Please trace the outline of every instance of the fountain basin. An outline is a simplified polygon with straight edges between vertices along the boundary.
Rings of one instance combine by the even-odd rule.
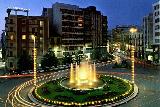
[[[87,80],[83,80],[85,81],[81,80],[82,82],[80,83],[82,84],[78,85],[75,83],[71,83],[69,82],[69,78],[65,78],[61,80],[60,83],[61,86],[67,89],[78,90],[86,90],[99,89],[103,88],[106,84],[107,86],[107,83],[104,83],[106,82],[101,79],[99,79],[96,81],[91,85],[89,85]]]
[[[67,81],[63,81],[65,80],[66,77],[59,78],[55,80],[48,82],[42,84],[38,86],[37,87],[32,93],[33,95],[37,100],[38,101],[43,102],[48,105],[68,106],[81,106],[79,105],[90,106],[100,105],[109,104],[113,104],[116,102],[122,101],[122,100],[127,98],[134,93],[134,89],[133,84],[129,81],[118,77],[112,76],[106,76],[102,75],[98,77],[99,82],[100,80],[104,81],[104,85],[99,86],[102,88],[96,87],[98,88],[88,88],[84,90],[80,90],[79,88],[76,89],[71,87],[67,88],[63,88],[65,87],[59,84],[61,83],[61,84],[66,82],[67,84],[68,78]]]

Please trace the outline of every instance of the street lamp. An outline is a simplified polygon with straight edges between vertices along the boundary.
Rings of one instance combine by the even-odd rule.
[[[132,76],[131,74],[132,78],[131,76],[132,80],[133,85],[134,83],[134,55],[135,49],[133,45],[133,44],[132,42],[131,49],[131,68]],[[133,33],[137,32],[137,29],[135,28],[131,28],[130,31],[132,34],[133,37]]]
[[[34,44],[33,53],[34,67],[33,69],[34,71],[34,85],[36,88],[36,80],[37,82],[36,78],[37,80],[36,75],[36,58],[37,54],[35,44],[35,39],[36,39],[35,35],[32,35],[32,40],[34,40]]]

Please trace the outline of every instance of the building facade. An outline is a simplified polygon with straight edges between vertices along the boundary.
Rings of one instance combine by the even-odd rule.
[[[141,29],[138,29],[137,32],[133,33],[130,33],[129,37],[130,39],[129,40],[129,44],[134,46],[135,48],[135,57],[142,60],[143,58],[144,60],[144,41],[143,43],[144,39],[143,32]]]
[[[1,38],[1,42],[2,52],[2,60],[4,61],[5,60],[6,52],[6,34],[5,30],[2,30]]]
[[[52,20],[53,24],[52,25],[52,38],[50,44],[52,44],[52,47],[59,46],[61,49],[62,50],[66,52],[73,52],[76,50],[83,50],[84,45],[85,46],[88,46],[94,48],[99,46],[106,42],[107,34],[107,27],[108,29],[107,22],[107,17],[102,15],[101,12],[96,10],[96,7],[92,6],[90,6],[86,8],[80,8],[79,6],[61,3],[54,3],[52,7]]]
[[[145,60],[149,60],[153,61],[152,57],[153,49],[153,15],[151,12],[150,14],[144,17],[143,20],[143,31],[144,39],[143,37],[144,42],[143,40],[144,44],[144,48],[145,52],[144,50],[144,56]],[[151,56],[151,60],[150,58]]]
[[[154,59],[155,62],[160,64],[160,1],[159,1],[153,4],[153,45]]]
[[[6,55],[5,59],[6,63],[6,68],[9,69],[17,69],[17,60],[18,58],[24,51],[28,53],[28,54],[32,56],[33,54],[33,45],[34,47],[33,35],[36,36],[36,41],[35,46],[37,49],[37,53],[38,61],[37,61],[39,64],[41,56],[48,50],[48,46],[49,30],[49,24],[48,19],[47,17],[37,16],[31,16],[15,15],[11,15],[9,12],[8,17],[5,18],[5,23],[6,41]]]
[[[84,26],[83,12],[78,6],[74,5],[60,3],[56,3],[52,5],[53,13],[53,27],[56,31],[56,35],[57,33],[59,38],[60,36],[61,40],[61,47],[65,52],[69,51],[80,50],[83,48],[84,44],[83,26]]]
[[[131,45],[135,46],[135,57],[138,58],[143,59],[144,57],[144,52],[143,37],[143,32],[140,27],[133,25],[125,25],[121,26],[118,26],[112,30],[113,40],[114,40],[114,44],[118,45],[119,48],[124,51],[130,51],[131,49]],[[133,33],[130,32],[130,29],[133,28],[137,29],[137,31]]]

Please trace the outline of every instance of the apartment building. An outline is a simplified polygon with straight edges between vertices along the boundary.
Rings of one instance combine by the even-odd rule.
[[[144,54],[146,55],[144,55],[146,60],[149,60],[147,59],[152,60],[152,59],[147,58],[150,56],[152,56],[153,50],[153,15],[151,12],[150,14],[144,17],[143,20],[143,31],[144,39],[143,37],[144,42],[143,40],[144,44],[144,50],[145,48]]]
[[[130,45],[131,47],[131,45],[135,46],[135,57],[140,58],[144,58],[144,52],[143,37],[143,33],[140,27],[133,25],[121,25],[123,26],[118,26],[112,30],[112,32],[114,43],[118,44],[121,50],[126,51],[131,49]],[[131,28],[133,28],[137,29],[137,31],[133,33],[131,32],[130,31]]]
[[[107,22],[107,16],[103,16],[101,12],[96,10],[96,7],[92,6],[90,6],[86,8],[80,8],[79,6],[61,3],[54,3],[52,7],[52,23],[53,21],[52,30],[53,33],[52,38],[50,44],[52,44],[53,47],[58,46],[63,50],[66,52],[73,52],[76,50],[83,50],[84,45],[93,48],[97,47],[104,44],[101,43],[106,43],[107,33],[107,27],[108,29]],[[43,11],[43,13],[47,13],[47,11]],[[48,10],[50,8],[48,8],[44,10]]]
[[[33,37],[31,36],[35,35],[36,37],[36,43],[35,45],[37,49],[37,56],[38,58],[37,63],[40,63],[40,59],[43,54],[48,50],[48,46],[49,30],[49,24],[48,19],[47,17],[37,16],[33,16],[15,15],[8,13],[8,17],[5,18],[5,23],[6,41],[6,58],[5,56],[6,64],[6,68],[11,69],[17,69],[17,60],[20,55],[25,51],[30,55],[32,56],[33,54],[33,48],[34,44]],[[7,11],[9,11],[8,8]]]
[[[61,48],[65,51],[70,51],[79,50],[83,49],[84,43],[84,38],[83,29],[84,23],[83,12],[78,6],[74,5],[60,3],[56,3],[52,5],[53,13],[53,29],[57,30],[56,31],[56,33],[61,39]]]
[[[160,63],[160,1],[159,1],[153,4],[153,48],[154,56],[154,60],[156,63]]]

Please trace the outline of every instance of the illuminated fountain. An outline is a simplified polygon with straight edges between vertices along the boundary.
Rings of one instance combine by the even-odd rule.
[[[71,64],[70,75],[70,84],[73,84],[79,86],[86,84],[84,85],[92,85],[97,81],[96,74],[95,65],[96,64],[92,65],[87,62],[86,62],[84,63],[83,63],[79,65],[76,64],[74,69],[73,67],[73,64]]]
[[[48,81],[38,85],[33,91],[34,93],[34,97],[43,104],[57,105],[64,106],[74,106],[72,107],[79,106],[89,106],[102,105],[104,104],[110,106],[110,104],[117,105],[119,105],[119,102],[123,101],[126,102],[126,98],[133,98],[137,95],[138,89],[139,88],[135,87],[133,83],[127,80],[123,79],[122,78],[110,75],[97,74],[95,64],[96,63],[92,64],[88,62],[83,62],[79,65],[76,63],[75,65],[71,64],[70,71],[69,75],[65,75],[65,76],[54,79],[48,82]],[[45,88],[48,92],[44,91],[44,86],[48,88]],[[137,92],[133,94],[134,90],[134,88],[137,88],[135,92]],[[131,99],[127,99],[128,102]],[[116,90],[121,90],[120,92]],[[32,97],[31,100],[33,99]]]

